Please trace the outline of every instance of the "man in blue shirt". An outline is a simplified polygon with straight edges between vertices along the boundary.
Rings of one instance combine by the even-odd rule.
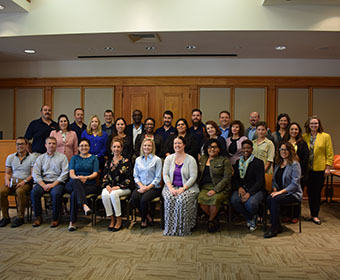
[[[248,139],[252,141],[256,139],[257,139],[256,130],[256,125],[260,120],[260,114],[257,112],[252,112],[249,117],[249,122],[251,126],[245,130],[245,135]],[[267,128],[267,132],[266,137],[273,142],[273,137],[271,136],[271,132],[269,128]]]
[[[225,110],[220,112],[219,117],[220,127],[219,127],[221,131],[221,136],[225,138],[226,140],[228,137],[230,128],[229,130],[229,128],[231,120],[230,116],[230,112],[229,112]]]
[[[197,143],[201,143],[204,137],[205,127],[201,120],[202,120],[202,114],[201,110],[196,108],[192,110],[192,114],[191,118],[193,126],[189,128],[189,132],[194,135],[197,142]]]
[[[32,153],[36,156],[46,152],[45,143],[45,139],[50,136],[50,132],[57,129],[58,125],[51,118],[51,109],[48,105],[44,105],[41,109],[41,117],[38,119],[32,121],[29,125],[27,129],[24,137],[29,140],[33,139],[31,149]]]
[[[163,139],[163,143],[165,143],[166,140],[169,135],[175,134],[176,130],[172,125],[173,116],[173,112],[169,110],[168,110],[163,113],[163,126],[157,129],[155,133],[161,135]]]
[[[76,132],[78,140],[78,143],[81,138],[81,135],[84,130],[86,130],[87,126],[83,121],[84,119],[84,109],[80,108],[76,108],[74,111],[74,117],[75,121],[70,125],[71,130]]]
[[[102,124],[102,131],[105,132],[109,136],[113,133],[114,123],[114,114],[112,110],[108,109],[109,110],[105,110],[104,115],[104,124]]]

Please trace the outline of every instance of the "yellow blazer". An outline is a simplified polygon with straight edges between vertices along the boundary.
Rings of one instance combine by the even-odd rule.
[[[317,133],[316,139],[314,145],[314,150],[313,171],[323,171],[326,169],[326,165],[332,166],[334,157],[333,152],[333,148],[331,138],[331,136],[327,133],[321,132],[323,133]],[[307,144],[309,149],[310,149],[310,137],[311,137],[310,133],[306,134],[305,132],[302,137]]]

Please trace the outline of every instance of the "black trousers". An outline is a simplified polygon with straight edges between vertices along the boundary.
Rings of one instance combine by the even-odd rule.
[[[96,194],[98,190],[97,186],[94,184],[83,184],[80,180],[76,179],[75,180],[71,179],[66,185],[65,187],[65,191],[70,194],[71,194],[70,203],[70,221],[75,223],[77,221],[77,217],[78,207],[81,208],[83,204],[87,203],[86,195],[91,194]]]
[[[144,193],[139,193],[137,188],[134,190],[131,197],[130,203],[134,208],[138,208],[141,213],[141,217],[143,222],[145,222],[147,214],[149,213],[150,203],[154,198],[162,196],[161,195],[161,189],[159,188],[153,188]]]
[[[324,171],[309,171],[308,176],[307,186],[307,190],[309,201],[310,212],[312,217],[318,217],[319,212],[320,208],[321,198],[321,193],[324,182],[325,177],[324,176]]]
[[[270,195],[268,195],[267,199],[267,203],[268,207],[270,210],[270,219],[271,227],[274,229],[278,230],[281,226],[280,221],[280,209],[283,205],[291,203],[299,202],[299,200],[294,197],[294,196],[286,194],[281,194],[274,197]]]

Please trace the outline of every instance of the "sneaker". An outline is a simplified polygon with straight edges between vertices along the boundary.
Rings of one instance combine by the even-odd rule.
[[[249,228],[250,231],[252,232],[256,231],[257,227],[256,225],[251,225]]]
[[[4,218],[0,220],[0,227],[4,227],[8,224],[10,223],[10,218]]]
[[[247,223],[246,224],[249,229],[251,225],[251,220],[247,220]]]
[[[12,221],[11,228],[15,228],[20,226],[24,224],[24,218],[20,218],[18,216],[13,222]]]
[[[250,222],[249,229],[251,232],[255,231],[257,228],[257,215],[256,215],[248,222]]]

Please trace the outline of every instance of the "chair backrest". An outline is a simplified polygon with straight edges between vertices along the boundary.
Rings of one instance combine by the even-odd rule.
[[[273,175],[271,174],[265,173],[265,189],[269,192],[273,191],[272,190],[272,179]]]
[[[333,166],[335,169],[340,169],[340,154],[336,154],[338,155],[334,155],[334,159]]]

